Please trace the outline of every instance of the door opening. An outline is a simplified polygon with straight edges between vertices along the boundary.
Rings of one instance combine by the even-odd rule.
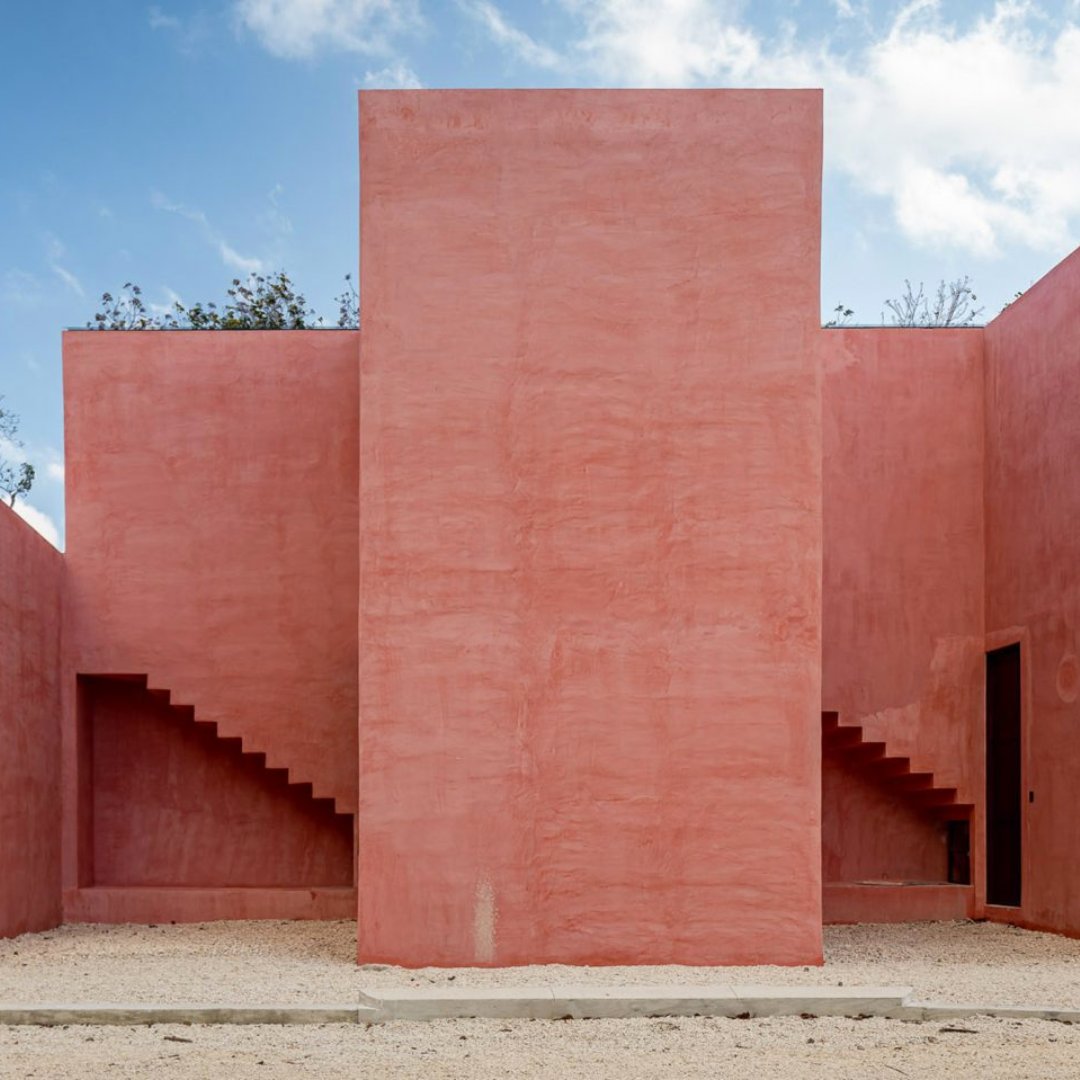
[[[986,842],[987,904],[1020,907],[1022,891],[1022,790],[1021,687],[1020,644],[1014,644],[986,654]]]
[[[970,824],[968,820],[953,820],[946,823],[947,854],[947,879],[950,884],[971,885],[970,857]]]

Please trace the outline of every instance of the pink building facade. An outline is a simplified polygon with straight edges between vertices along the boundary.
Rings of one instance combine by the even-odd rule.
[[[359,959],[408,965],[563,963],[819,963],[823,922],[984,917],[1079,933],[1080,840],[1069,803],[1080,763],[1080,692],[1072,469],[1080,432],[1067,413],[1080,328],[1080,255],[1068,259],[985,328],[950,330],[820,328],[821,94],[815,91],[394,91],[360,95],[362,331],[66,333],[64,339],[68,552],[61,557],[5,510],[0,512],[0,724],[11,753],[0,760],[0,934],[75,921],[174,921],[225,918],[357,918]]]

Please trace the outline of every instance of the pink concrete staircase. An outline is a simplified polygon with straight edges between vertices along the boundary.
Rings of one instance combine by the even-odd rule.
[[[352,814],[355,808],[341,806],[337,797],[317,784],[316,780],[296,776],[286,764],[275,759],[265,750],[252,746],[250,738],[233,729],[231,725],[220,719],[198,719],[194,705],[172,700],[176,691],[151,686],[149,677],[141,676],[139,680],[151,696],[168,705],[171,710],[196,728],[211,733],[223,748],[231,751],[248,762],[255,762],[261,766],[270,781],[278,783],[312,802],[317,808],[328,809],[336,814]]]
[[[957,788],[938,784],[933,772],[915,768],[910,757],[891,754],[885,742],[867,740],[861,725],[840,722],[837,712],[822,712],[822,751],[831,751],[841,756],[867,776],[926,814],[943,821],[971,819],[973,804],[962,800]]]

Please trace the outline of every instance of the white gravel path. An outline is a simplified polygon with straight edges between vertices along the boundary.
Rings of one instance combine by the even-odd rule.
[[[911,1024],[898,1021],[788,1018],[739,1021],[699,1019],[553,1022],[537,1021],[464,1021],[311,1028],[232,1027],[66,1028],[0,1028],[0,1077],[73,1078],[230,1080],[318,1077],[322,1080],[404,1080],[458,1077],[473,1080],[556,1078],[560,1080],[709,1080],[751,1077],[755,1080],[865,1080],[869,1078],[948,1078],[952,1080],[1074,1080],[1080,1072],[1080,1028],[1038,1021],[974,1020],[951,1024]]]
[[[911,985],[920,999],[1080,1008],[1080,941],[988,923],[869,925],[826,928],[826,965],[807,968],[614,967],[594,968],[548,966],[496,969],[407,969],[355,966],[355,925],[350,922],[221,922],[205,924],[146,926],[69,925],[47,932],[0,941],[0,1003],[50,1004],[128,1002],[202,1004],[352,1003],[360,992],[395,986],[496,986],[561,983],[697,985],[734,982],[814,985]]]

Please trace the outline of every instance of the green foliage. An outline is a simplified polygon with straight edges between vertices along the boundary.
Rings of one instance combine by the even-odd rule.
[[[160,328],[157,321],[147,310],[141,298],[141,288],[127,281],[117,297],[108,292],[102,294],[101,308],[86,325],[89,329],[110,330],[143,330]]]
[[[339,306],[339,314],[337,326],[344,329],[359,329],[359,295],[350,273],[345,275],[345,286],[341,294],[334,299]]]
[[[834,328],[849,325],[854,313],[853,309],[849,308],[841,302],[834,309],[832,318],[823,325],[827,328]]]
[[[905,291],[899,298],[885,301],[885,306],[891,311],[891,325],[907,327],[952,327],[973,325],[984,309],[973,307],[977,297],[972,290],[969,277],[965,276],[950,282],[941,281],[933,298],[926,297],[922,282],[916,292],[909,281],[905,279]]]
[[[17,498],[29,494],[35,477],[35,468],[27,461],[18,462],[3,456],[4,451],[22,448],[23,444],[18,437],[19,417],[0,404],[0,491],[4,492],[9,500],[9,505],[14,506]],[[0,403],[4,399],[0,395]]]
[[[884,301],[885,306],[890,312],[890,325],[905,327],[953,327],[979,325],[976,321],[985,308],[973,306],[978,297],[972,290],[969,276],[950,281],[941,280],[933,297],[927,297],[922,282],[916,291],[905,278],[905,291],[900,297]],[[855,312],[841,302],[835,308],[831,319],[824,324],[827,329],[850,325]],[[882,323],[886,321],[883,312]]]
[[[245,281],[235,277],[227,291],[228,300],[220,311],[213,302],[205,305],[198,303],[187,309],[180,303],[175,304],[175,313],[164,317],[164,329],[179,328],[222,330],[269,330],[308,329],[318,325],[315,314],[284,270],[268,276],[253,274]]]
[[[128,282],[116,297],[107,292],[102,295],[101,308],[86,325],[89,329],[112,330],[287,330],[320,328],[324,323],[283,270],[269,275],[252,274],[246,280],[234,278],[227,292],[227,301],[219,308],[215,302],[197,302],[188,307],[177,301],[172,311],[158,315],[147,309],[139,286]],[[359,298],[350,274],[345,276],[346,288],[335,300],[339,307],[338,327],[359,328]]]
[[[1002,313],[1004,311],[1024,295],[1024,290],[1018,290],[1010,300],[1006,301],[1001,308]]]

